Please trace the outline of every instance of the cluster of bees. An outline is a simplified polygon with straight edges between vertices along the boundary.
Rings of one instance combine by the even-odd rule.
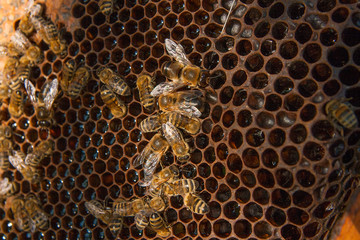
[[[87,209],[95,216],[107,224],[111,232],[116,236],[122,227],[122,218],[134,216],[136,227],[140,230],[150,227],[161,237],[167,237],[171,234],[169,224],[162,216],[169,203],[168,197],[180,195],[184,197],[184,205],[193,212],[199,214],[206,214],[209,210],[208,204],[195,193],[200,183],[192,179],[180,179],[180,169],[174,165],[164,168],[156,174],[155,171],[162,157],[170,147],[179,162],[187,162],[190,155],[190,148],[183,136],[182,130],[188,134],[196,134],[200,131],[201,123],[199,118],[202,114],[205,97],[200,89],[188,89],[200,87],[203,82],[207,80],[208,75],[204,70],[192,65],[186,57],[184,49],[170,39],[166,39],[165,43],[168,53],[176,60],[165,62],[162,67],[162,74],[173,81],[159,84],[155,87],[154,78],[147,74],[141,74],[137,80],[137,86],[141,103],[146,110],[153,111],[156,106],[156,98],[158,97],[159,112],[143,120],[140,124],[140,128],[143,133],[160,131],[153,136],[148,144],[133,161],[134,168],[143,165],[144,177],[139,184],[147,188],[147,195],[143,198],[136,198],[128,201],[121,199],[117,200],[110,206],[95,200],[86,203]],[[112,87],[117,94],[124,96],[131,92],[125,82],[120,77],[110,70],[105,68],[101,68],[97,71],[101,81]],[[114,115],[122,109],[126,112],[125,106],[119,101],[111,101],[112,105],[106,103]],[[112,76],[112,81],[104,81],[105,72]],[[188,88],[182,91],[176,91],[183,87]],[[106,104],[102,87],[102,97]],[[105,91],[111,91],[108,87]]]

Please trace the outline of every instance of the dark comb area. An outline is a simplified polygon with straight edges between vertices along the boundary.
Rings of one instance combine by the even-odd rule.
[[[68,56],[62,59],[55,55],[44,42],[39,43],[45,57],[41,65],[33,68],[30,78],[39,90],[47,78],[60,78],[64,62],[71,57],[91,70],[91,76],[80,97],[73,99],[61,94],[54,102],[54,124],[47,132],[38,127],[34,109],[27,95],[24,113],[19,119],[12,119],[6,107],[1,107],[0,120],[13,128],[15,148],[27,154],[29,147],[47,139],[55,140],[55,149],[51,157],[44,158],[41,163],[44,177],[39,184],[30,184],[12,167],[2,175],[19,183],[21,194],[36,193],[49,217],[50,224],[46,231],[20,232],[15,228],[14,217],[10,210],[0,208],[0,239],[18,240],[33,239],[114,239],[106,225],[89,213],[84,203],[92,200],[113,201],[119,198],[129,199],[145,197],[146,188],[139,186],[143,170],[133,167],[132,161],[144,148],[154,134],[142,133],[139,127],[140,122],[157,111],[150,112],[142,107],[136,85],[137,77],[142,73],[156,75],[156,84],[168,81],[161,73],[161,64],[172,59],[167,53],[164,41],[168,38],[182,45],[191,63],[210,71],[209,87],[216,91],[219,100],[214,104],[206,103],[200,132],[193,136],[190,161],[180,164],[170,150],[162,157],[163,166],[178,164],[184,178],[192,178],[199,182],[198,195],[210,206],[210,212],[204,215],[194,214],[185,207],[182,196],[169,198],[169,207],[163,212],[172,229],[172,236],[166,239],[228,239],[269,239],[274,240],[329,239],[332,230],[344,212],[352,195],[359,184],[359,144],[360,130],[357,126],[351,129],[343,127],[341,117],[331,119],[326,111],[327,103],[332,100],[345,101],[359,120],[360,117],[360,4],[355,0],[316,0],[310,1],[236,0],[223,33],[222,29],[233,0],[116,0],[111,15],[106,16],[101,12],[98,1],[78,0],[71,7],[71,15],[80,22],[75,29],[67,29],[63,35],[68,45]],[[129,112],[122,118],[114,118],[100,97],[101,83],[94,71],[100,66],[108,66],[123,77],[132,90],[132,95],[123,98]],[[150,228],[141,231],[136,228],[133,217],[124,217],[124,226],[118,237],[122,239],[160,239]]]

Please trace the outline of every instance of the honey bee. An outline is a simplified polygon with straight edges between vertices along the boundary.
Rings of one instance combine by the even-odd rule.
[[[76,64],[74,59],[68,59],[64,64],[64,68],[61,75],[60,84],[61,89],[66,93],[68,91],[68,87],[73,76],[75,72]]]
[[[37,146],[36,146],[32,153],[27,154],[25,160],[25,164],[26,164],[33,167],[37,167],[39,166],[42,159],[46,156],[50,155],[52,152],[55,146],[55,145],[54,141],[50,140],[45,140],[47,141],[43,141]]]
[[[351,99],[335,99],[330,101],[325,105],[325,111],[328,117],[331,121],[335,127],[341,134],[343,136],[344,132],[343,128],[353,129],[357,127],[358,123],[357,117],[352,109],[352,105],[348,102],[347,101]]]
[[[156,211],[161,212],[165,210],[166,206],[166,204],[164,200],[160,196],[156,196],[152,198],[149,202],[149,204],[150,208]]]
[[[99,78],[101,82],[108,85],[114,93],[124,96],[128,96],[131,95],[131,90],[122,77],[114,72],[109,68],[101,67],[96,70],[97,75]]]
[[[25,159],[25,154],[19,151],[13,151],[13,154],[9,156],[9,160],[12,165],[23,175],[24,179],[29,181],[33,184],[35,184],[39,183],[41,179],[41,175],[39,169],[37,169],[37,166],[32,166],[28,164],[24,161]]]
[[[43,54],[39,47],[35,46],[31,46],[26,50],[25,55],[28,59],[30,61],[30,65],[38,64],[42,62],[44,58]]]
[[[7,170],[8,169],[10,165],[9,158],[10,151],[12,148],[12,143],[11,139],[12,135],[12,129],[8,126],[6,126],[2,125],[1,127],[0,125],[0,169],[5,170]]]
[[[17,58],[12,57],[8,57],[5,62],[3,70],[3,75],[5,79],[4,79],[7,84],[9,82],[16,77],[17,68],[19,64],[19,62]]]
[[[73,77],[68,87],[68,95],[73,99],[77,98],[80,94],[80,93],[83,88],[87,83],[89,79],[90,75],[89,69],[86,67],[79,67],[75,72]]]
[[[169,122],[174,125],[174,126],[183,130],[189,133],[190,134],[196,134],[200,131],[201,125],[201,123],[199,119],[195,117],[191,117],[187,116],[175,111],[171,111],[169,112],[161,113],[156,115],[150,116],[142,121],[139,126],[141,131],[144,133],[149,132],[154,132],[160,129],[162,124]]]
[[[4,178],[0,180],[0,198],[2,199],[6,199],[6,198],[15,194],[19,192],[19,187],[18,183],[12,181],[10,182],[8,178]]]
[[[202,97],[202,92],[197,90],[190,90],[186,91],[182,91],[161,95],[158,100],[159,105],[159,109],[165,112],[176,111],[180,112],[182,114],[186,115],[190,117],[200,117],[204,108],[204,103]]]
[[[16,77],[15,77],[10,81],[9,82],[9,88],[13,91],[21,90],[20,89],[25,80],[29,79],[31,69],[30,66],[30,62],[26,56],[24,56],[20,58],[19,64],[17,68],[17,72]]]
[[[159,172],[155,174],[154,174],[153,178],[151,182],[151,186],[156,188],[165,182],[170,183],[175,182],[173,181],[178,180],[180,173],[179,169],[176,165],[172,165],[163,169]]]
[[[192,212],[199,214],[205,214],[209,212],[209,207],[206,202],[196,195],[191,193],[186,193],[184,199],[184,205],[188,207]]]
[[[15,118],[19,118],[23,113],[24,109],[24,105],[23,98],[24,100],[23,93],[21,90],[16,90],[18,91],[13,91],[11,94],[10,101],[9,105],[8,110],[11,116]]]
[[[168,226],[167,225],[161,216],[157,212],[153,212],[150,217],[150,221],[149,222],[152,229],[161,237],[168,237],[171,233]]]
[[[127,111],[127,107],[121,99],[105,85],[104,84],[101,88],[101,90],[100,95],[103,101],[111,111],[111,113],[116,117],[120,117],[118,118],[124,117]]]
[[[119,215],[120,216],[133,216],[139,212],[141,211],[145,211],[149,210],[149,208],[146,202],[142,199],[141,199],[138,198],[131,201],[126,201],[122,199],[120,199],[114,202],[113,207],[113,209],[114,213]]]
[[[35,232],[36,226],[32,219],[30,217],[28,213],[25,208],[25,202],[22,196],[17,196],[19,197],[14,198],[11,203],[11,209],[13,213],[16,224],[17,227],[19,231],[26,231]]]
[[[36,97],[35,88],[33,84],[29,80],[25,80],[24,85],[27,93],[32,103],[35,107],[36,116],[38,120],[41,127],[50,127],[52,123],[53,117],[52,105],[57,95],[58,91],[58,81],[56,78],[51,81],[46,82],[42,87],[38,97]]]
[[[28,36],[34,31],[34,27],[30,19],[30,14],[25,14],[20,20],[18,28],[27,36]]]
[[[169,146],[169,145],[164,137],[162,137],[160,133],[154,135],[148,144],[139,155],[135,158],[133,162],[133,166],[136,167],[142,164],[143,165],[144,173],[144,177],[143,181],[139,184],[143,186],[148,186],[150,183],[152,179],[153,174],[157,166],[162,155],[168,150]]]
[[[25,208],[33,222],[34,222],[37,228],[43,231],[49,228],[49,221],[47,213],[41,208],[41,204],[38,198],[32,193],[31,193],[26,196],[25,201]]]
[[[154,109],[155,103],[155,99],[151,94],[152,91],[154,87],[153,80],[151,76],[147,74],[143,74],[139,76],[137,80],[137,87],[139,91],[140,100],[145,109],[151,111]]]
[[[167,184],[163,184],[162,186],[162,190],[163,190],[165,195],[169,196],[182,195],[189,193],[195,193],[197,188],[198,188],[199,184],[196,180],[190,179],[180,179],[173,182],[174,183]]]
[[[137,229],[142,230],[144,230],[149,224],[148,215],[147,217],[148,213],[145,211],[141,211],[135,215],[135,222]]]
[[[165,46],[169,55],[175,58],[175,61],[168,61],[163,63],[161,70],[162,74],[174,82],[168,82],[162,83],[155,87],[151,94],[154,96],[157,96],[165,92],[169,92],[173,91],[178,88],[183,86],[198,87],[196,86],[205,87],[208,83],[209,75],[208,71],[204,70],[197,66],[192,65],[186,56],[184,48],[180,45],[169,39],[165,39]]]
[[[10,48],[14,48],[20,53],[24,54],[28,48],[32,45],[30,41],[20,30],[16,30],[14,34],[11,36],[10,41]]]
[[[184,160],[189,158],[189,149],[190,149],[188,145],[184,140],[182,134],[174,125],[169,122],[162,124],[162,128],[163,134],[166,139],[171,147],[174,154],[179,160]]]
[[[109,16],[112,12],[113,6],[113,0],[102,0],[99,2],[99,6],[101,11],[105,16]]]

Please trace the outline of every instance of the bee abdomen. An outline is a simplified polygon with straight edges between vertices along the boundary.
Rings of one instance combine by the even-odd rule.
[[[143,230],[144,229],[148,226],[149,222],[145,215],[141,214],[137,214],[136,216],[135,214],[135,220],[136,226],[139,230]]]
[[[344,105],[337,109],[337,110],[334,114],[336,119],[338,120],[340,124],[341,124],[345,127],[351,129],[356,127],[357,125],[357,119],[353,111],[350,109],[345,105]]]
[[[101,3],[100,8],[101,12],[105,15],[109,15],[111,13],[112,9],[112,0],[105,0]]]
[[[72,84],[71,82],[68,88],[68,94],[70,98],[74,99],[79,96],[83,86],[81,83],[77,82],[73,82]]]
[[[0,167],[2,170],[6,170],[10,167],[9,156],[7,151],[4,151],[0,152]]]

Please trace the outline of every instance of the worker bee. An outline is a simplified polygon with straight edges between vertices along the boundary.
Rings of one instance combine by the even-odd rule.
[[[154,175],[150,186],[157,188],[157,187],[166,182],[167,183],[171,183],[178,179],[180,174],[179,168],[176,166],[174,164],[163,169],[159,172],[155,174]]]
[[[86,67],[79,67],[75,72],[73,77],[68,87],[68,95],[73,99],[77,98],[80,94],[80,93],[83,88],[87,83],[89,79],[90,75],[89,69]]]
[[[9,158],[10,151],[12,148],[12,143],[11,139],[12,135],[12,129],[8,126],[6,126],[2,125],[1,127],[0,125],[0,169],[5,170],[7,170],[8,169],[10,165]]]
[[[153,132],[158,131],[161,127],[161,125],[167,122],[169,122],[174,125],[174,126],[183,130],[189,133],[190,134],[196,134],[200,131],[201,125],[201,123],[199,119],[195,117],[190,117],[182,114],[176,111],[169,111],[171,112],[160,113],[156,115],[150,116],[142,121],[139,126],[141,131],[144,133],[149,132]]]
[[[41,204],[38,198],[32,193],[31,193],[26,196],[25,201],[25,208],[31,218],[35,224],[37,228],[43,231],[49,228],[49,221],[47,213],[41,208]]]
[[[100,95],[103,101],[106,105],[111,111],[111,113],[116,117],[120,117],[118,118],[125,116],[126,112],[127,112],[127,108],[123,101],[117,96],[115,94],[112,90],[110,90],[108,86],[104,85],[101,87],[101,91]]]
[[[39,47],[35,46],[31,46],[26,50],[25,55],[28,59],[30,61],[30,65],[38,64],[42,62],[44,58],[43,54]]]
[[[184,205],[188,207],[192,212],[199,214],[205,214],[209,212],[209,207],[206,202],[196,195],[191,193],[186,193],[184,199]]]
[[[143,186],[147,186],[149,185],[152,178],[154,172],[157,166],[162,155],[166,152],[169,147],[169,145],[164,137],[162,137],[160,133],[154,135],[148,144],[139,155],[135,158],[133,162],[133,166],[136,167],[142,164],[143,165],[144,173],[144,177],[143,182],[139,184]]]
[[[197,90],[190,90],[186,91],[182,91],[161,95],[158,100],[159,105],[159,109],[165,112],[176,111],[180,112],[182,114],[186,115],[190,117],[200,117],[204,108],[204,103],[202,97],[202,92]]]
[[[30,153],[26,155],[25,161],[25,165],[26,164],[33,167],[38,167],[42,159],[46,156],[50,155],[52,152],[55,146],[55,145],[54,141],[50,140],[45,140],[47,141],[43,141],[38,145],[34,148],[33,152]]]
[[[10,37],[10,48],[14,48],[20,53],[25,54],[26,50],[32,45],[30,41],[20,30],[16,30],[14,34]]]
[[[165,195],[169,196],[182,195],[189,193],[195,193],[197,188],[199,187],[199,183],[195,180],[191,179],[180,179],[173,182],[174,183],[164,184],[162,186],[162,191],[163,191]]]
[[[136,214],[134,220],[135,218],[135,222],[137,229],[142,230],[143,230],[149,225],[148,212],[144,211],[140,211],[140,212]]]
[[[18,59],[13,57],[8,57],[5,62],[3,70],[3,74],[5,82],[8,83],[13,80],[16,76],[17,70],[17,66],[18,68],[19,63]]]
[[[6,198],[15,194],[19,192],[19,187],[18,183],[12,181],[10,182],[8,178],[4,178],[0,180],[0,198],[2,199],[6,199]]]
[[[190,149],[187,143],[185,142],[181,132],[172,124],[170,122],[166,122],[168,123],[162,124],[162,131],[164,136],[168,142],[171,147],[174,154],[179,160],[184,160],[189,158],[189,149]]]
[[[101,82],[108,85],[114,93],[124,96],[128,96],[131,95],[131,91],[129,87],[121,76],[117,74],[112,70],[109,68],[101,67],[96,70],[97,75],[99,78]]]
[[[328,117],[332,122],[336,129],[343,135],[343,127],[350,129],[353,129],[357,127],[358,123],[358,121],[354,112],[352,109],[352,105],[348,102],[347,101],[351,99],[335,99],[330,101],[325,105],[325,111]]]
[[[113,212],[121,216],[134,216],[136,213],[133,208],[133,204],[137,206],[143,205],[143,203],[141,199],[137,199],[133,201],[126,201],[122,199],[117,199],[113,204]],[[142,207],[137,207],[140,208]],[[139,201],[141,202],[138,202]]]
[[[151,94],[154,96],[157,96],[165,92],[170,92],[180,87],[185,86],[195,87],[199,86],[204,87],[208,84],[209,74],[207,70],[204,70],[197,66],[192,65],[186,56],[184,48],[180,45],[169,39],[165,39],[165,46],[169,55],[175,58],[175,61],[167,61],[163,63],[161,70],[162,74],[166,77],[173,81],[169,82],[162,83],[155,87]]]
[[[32,166],[26,163],[25,160],[25,154],[20,151],[13,151],[12,155],[9,156],[9,160],[12,165],[22,174],[25,180],[27,180],[33,184],[36,184],[40,182],[41,178],[41,174],[39,169],[37,169],[37,166]]]
[[[102,0],[99,2],[99,6],[101,11],[105,16],[109,16],[112,12],[112,10],[114,7],[113,0]]]
[[[25,202],[22,196],[18,196],[12,200],[11,205],[11,210],[13,213],[16,225],[19,231],[26,231],[35,232],[36,226],[34,222],[30,217],[28,213],[25,208]]]
[[[62,90],[66,93],[68,92],[68,87],[73,76],[75,72],[76,64],[74,59],[68,59],[64,64],[64,68],[61,74],[60,82],[60,86]]]
[[[9,105],[8,110],[11,116],[15,118],[19,118],[23,113],[24,109],[23,92],[20,90],[16,90],[18,91],[13,91],[11,94],[10,101]]]
[[[144,107],[146,109],[150,111],[151,111],[154,109],[155,103],[155,98],[151,95],[152,89],[153,91],[154,85],[153,80],[151,76],[147,74],[143,74],[139,76],[137,80],[137,87],[139,91],[139,95],[141,103]]]
[[[171,233],[171,231],[169,229],[169,228],[159,213],[155,212],[153,212],[150,217],[150,221],[149,222],[152,229],[161,237],[168,237]]]
[[[161,212],[165,210],[166,206],[166,204],[162,197],[158,196],[156,196],[152,198],[149,202],[149,204],[150,208],[156,211]]]
[[[57,95],[58,91],[58,81],[56,78],[51,81],[46,82],[42,87],[38,97],[36,97],[35,88],[33,84],[29,80],[25,80],[24,85],[27,93],[32,103],[35,107],[36,116],[38,120],[41,127],[50,127],[53,116],[52,105]]]
[[[30,67],[30,63],[29,59],[25,56],[22,56],[20,59],[19,64],[17,68],[17,72],[16,77],[12,78],[9,82],[8,84],[10,89],[13,91],[21,90],[20,89],[22,85],[23,85],[24,81],[29,79],[31,69]]]
[[[30,14],[26,14],[20,19],[18,28],[27,36],[28,36],[34,31],[34,27],[30,19]]]

